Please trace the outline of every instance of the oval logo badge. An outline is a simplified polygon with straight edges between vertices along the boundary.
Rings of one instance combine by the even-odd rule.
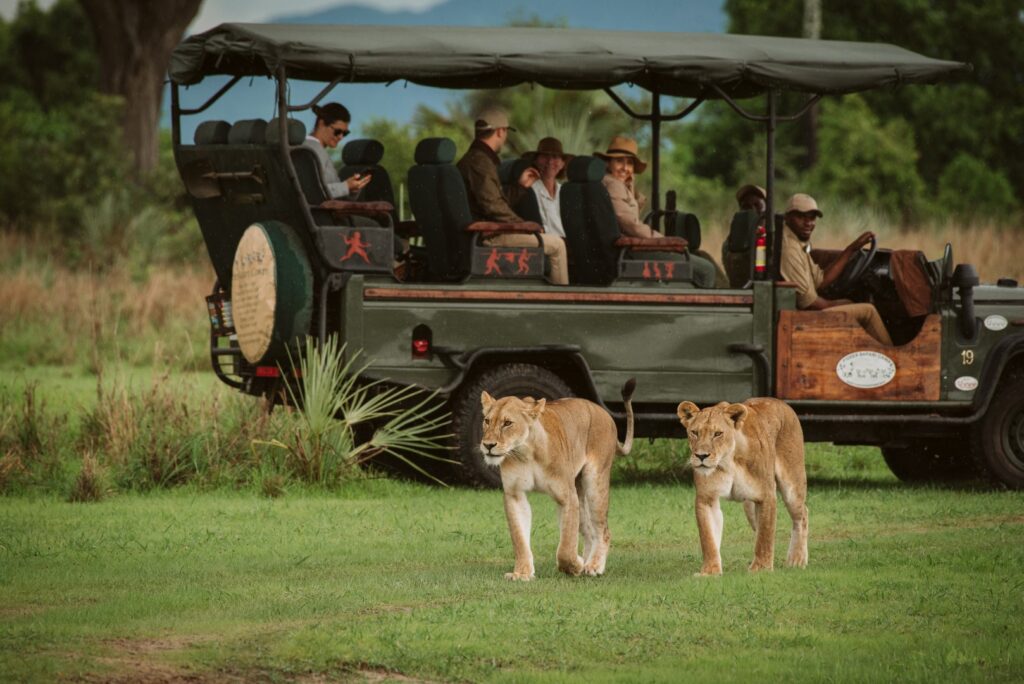
[[[955,380],[954,384],[957,389],[961,391],[974,391],[978,386],[978,381],[976,378],[969,376],[961,376]]]
[[[845,356],[837,363],[836,373],[840,380],[853,387],[867,389],[876,388],[886,385],[894,378],[896,371],[896,366],[893,360],[881,353],[872,351],[858,351]]]
[[[992,331],[1001,331],[1007,328],[1008,322],[1004,316],[1000,315],[990,315],[984,319],[984,327]]]

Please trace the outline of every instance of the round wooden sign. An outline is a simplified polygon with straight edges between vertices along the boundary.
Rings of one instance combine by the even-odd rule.
[[[302,244],[291,228],[280,222],[269,221],[253,224],[244,232],[236,249],[232,272],[231,298],[235,326],[242,355],[253,364],[269,363],[286,357],[288,346],[308,333],[313,311],[313,283],[312,272]]]

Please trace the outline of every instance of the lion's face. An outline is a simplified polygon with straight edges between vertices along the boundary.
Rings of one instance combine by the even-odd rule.
[[[536,401],[531,398],[520,399],[515,397],[495,399],[484,391],[481,396],[483,411],[483,434],[480,446],[485,462],[491,465],[499,465],[507,455],[516,455],[518,449],[527,442],[532,425],[544,411],[545,399]]]
[[[735,450],[737,433],[747,415],[747,407],[741,404],[730,404],[722,402],[712,407],[701,410],[692,402],[684,401],[678,405],[677,413],[688,434],[691,452],[690,461],[695,473],[703,475],[709,474],[730,460]]]

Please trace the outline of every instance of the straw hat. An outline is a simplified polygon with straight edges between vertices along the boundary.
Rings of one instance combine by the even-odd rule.
[[[533,166],[538,155],[548,155],[561,157],[565,165],[556,177],[561,178],[565,176],[568,164],[574,157],[574,155],[565,153],[561,141],[553,137],[545,137],[539,141],[536,150],[524,152],[522,157]]]
[[[593,153],[598,157],[607,161],[614,158],[632,158],[634,161],[634,172],[638,174],[643,172],[647,168],[647,163],[639,158],[637,142],[633,139],[625,136],[614,136],[608,146],[608,148],[604,153],[598,152]]]

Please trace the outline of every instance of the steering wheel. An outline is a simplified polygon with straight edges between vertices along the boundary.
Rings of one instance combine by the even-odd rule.
[[[878,249],[876,237],[872,237],[866,251],[862,249],[857,251],[850,259],[840,275],[828,288],[829,297],[839,299],[846,298],[868,270],[875,258]]]

